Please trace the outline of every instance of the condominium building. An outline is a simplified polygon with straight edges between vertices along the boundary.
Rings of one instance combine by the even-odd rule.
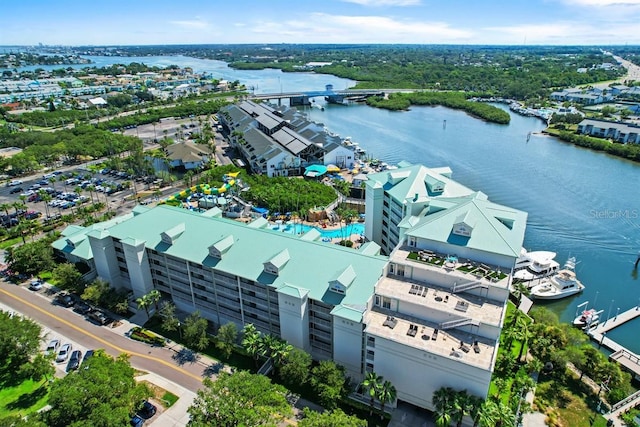
[[[202,214],[167,206],[148,208],[140,206],[124,218],[84,229],[75,226],[53,245],[59,252],[94,265],[97,275],[115,286],[131,290],[136,298],[156,288],[185,312],[199,311],[217,326],[233,321],[240,327],[250,322],[263,332],[277,335],[311,354],[316,360],[331,359],[342,365],[353,380],[360,381],[368,371],[374,371],[394,383],[399,400],[433,411],[432,393],[441,387],[454,387],[485,398],[495,364],[512,270],[523,244],[527,213],[490,202],[482,192],[475,192],[451,180],[451,171],[401,163],[398,169],[371,175],[368,183],[365,232],[369,241],[356,250],[326,243],[317,228],[298,235],[275,230],[263,217],[246,224],[223,218],[216,207]]]

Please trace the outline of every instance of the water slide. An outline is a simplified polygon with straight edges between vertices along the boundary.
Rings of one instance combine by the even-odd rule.
[[[225,183],[219,187],[212,187],[207,184],[201,184],[190,187],[165,199],[165,203],[176,206],[181,204],[185,200],[193,193],[202,193],[206,195],[220,195],[226,193],[235,183],[235,179],[231,179],[227,180],[226,177],[235,178],[237,177],[238,173],[230,173],[225,176]]]

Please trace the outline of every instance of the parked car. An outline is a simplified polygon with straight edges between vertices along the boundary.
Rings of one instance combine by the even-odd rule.
[[[35,219],[39,218],[42,214],[41,212],[37,211],[28,211],[25,215],[25,219],[32,220],[30,219]]]
[[[74,297],[69,294],[64,293],[60,293],[56,298],[55,301],[56,303],[65,307],[70,307],[74,305],[75,301]]]
[[[140,409],[139,409],[137,414],[141,417],[145,419],[147,419],[152,418],[155,414],[157,410],[156,406],[151,403],[147,400],[145,400],[141,405]]]
[[[23,184],[23,181],[19,180],[13,180],[8,183],[8,186],[18,186]]]
[[[56,339],[52,339],[49,343],[45,351],[45,355],[53,354],[57,353],[58,349],[60,345],[60,341]]]
[[[42,289],[43,287],[43,282],[39,279],[36,278],[36,279],[31,280],[31,281],[29,285],[29,289],[34,291],[38,291]]]
[[[18,187],[20,186],[12,188],[9,192],[11,194],[22,193],[20,192],[24,191],[23,187]]]
[[[72,345],[67,343],[63,345],[60,349],[56,358],[56,362],[60,363],[66,361],[68,358],[72,350]]]
[[[81,359],[82,355],[81,351],[77,350],[76,350],[71,353],[66,369],[66,372],[69,372],[73,370],[77,370],[80,364]]]
[[[135,415],[131,418],[130,423],[130,425],[133,427],[141,427],[144,425],[145,421],[144,419],[137,415]]]
[[[92,311],[92,307],[86,302],[82,300],[78,300],[74,305],[74,309],[73,310],[78,313],[85,315]]]
[[[103,312],[98,310],[94,310],[87,315],[88,319],[93,321],[99,324],[100,325],[104,325],[108,323],[109,319]]]
[[[84,356],[82,360],[82,364],[85,364],[89,358],[90,359],[93,356],[94,352],[95,351],[91,349],[86,351]]]

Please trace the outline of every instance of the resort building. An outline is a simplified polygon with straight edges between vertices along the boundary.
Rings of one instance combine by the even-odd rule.
[[[217,326],[233,321],[240,327],[252,322],[261,332],[273,334],[310,353],[316,360],[331,359],[344,366],[350,379],[358,383],[368,371],[374,371],[394,383],[399,400],[433,411],[432,393],[442,387],[461,389],[485,398],[496,361],[500,333],[504,320],[512,270],[522,246],[528,214],[490,202],[483,193],[473,191],[452,180],[449,168],[432,169],[403,162],[397,169],[368,176],[365,234],[369,241],[356,250],[324,242],[321,231],[312,229],[300,235],[277,232],[263,217],[246,224],[223,218],[217,207],[201,214],[164,205],[153,208],[138,206],[130,215],[101,225],[68,228],[54,245],[58,252],[95,266],[96,274],[114,286],[131,290],[135,298],[157,289],[183,312],[199,311]]]
[[[601,138],[606,138],[621,143],[631,143],[640,144],[640,126],[635,124],[625,123],[594,119],[585,119],[578,124],[577,132],[579,133]]]
[[[343,145],[339,137],[330,134],[319,124],[308,121],[304,116],[294,108],[272,106],[274,105],[244,101],[223,108],[218,115],[220,122],[228,131],[231,144],[240,151],[254,172],[274,176],[300,176],[307,166],[315,164],[327,165],[334,164],[341,168],[352,168],[355,161],[354,149]]]

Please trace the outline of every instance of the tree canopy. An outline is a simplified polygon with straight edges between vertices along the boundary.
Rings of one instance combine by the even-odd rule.
[[[49,402],[51,409],[43,414],[46,424],[51,427],[81,427],[89,426],[120,427],[128,424],[132,413],[142,400],[150,396],[150,392],[143,383],[137,383],[134,378],[134,370],[129,363],[128,356],[123,354],[114,359],[108,355],[103,350],[99,350],[82,365],[87,368],[69,374],[55,382],[51,387]]]
[[[270,378],[260,375],[255,375],[245,371],[240,371],[233,374],[222,372],[215,382],[206,377],[203,382],[204,388],[198,391],[192,406],[187,410],[191,417],[188,425],[193,427],[220,426],[232,427],[237,426],[274,426],[291,414],[291,408],[286,398],[287,391],[283,386],[271,383]]]
[[[298,424],[299,427],[367,427],[367,421],[361,419],[355,416],[348,415],[339,409],[322,413],[313,411],[308,408],[304,408],[304,417]]]

